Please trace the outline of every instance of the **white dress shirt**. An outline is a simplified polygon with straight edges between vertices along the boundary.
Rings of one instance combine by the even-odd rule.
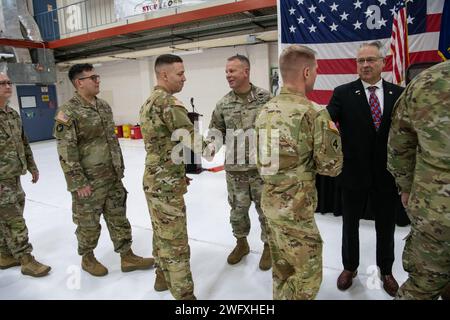
[[[378,87],[377,88],[375,91],[375,93],[378,99],[380,104],[381,111],[382,115],[384,111],[384,99],[383,82],[381,78],[377,83],[373,84],[373,85],[361,80],[364,87],[365,95],[366,93],[367,100],[369,103],[370,92],[368,88],[374,86]]]

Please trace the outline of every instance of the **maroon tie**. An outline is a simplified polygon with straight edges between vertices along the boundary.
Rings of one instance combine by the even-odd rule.
[[[370,86],[372,87],[368,87],[369,92],[370,92],[369,101],[373,122],[375,127],[377,131],[381,123],[382,114],[379,100],[375,92],[377,88],[376,86]]]

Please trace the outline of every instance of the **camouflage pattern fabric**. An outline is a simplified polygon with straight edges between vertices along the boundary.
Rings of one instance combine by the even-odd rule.
[[[184,200],[182,195],[176,194],[170,197],[152,197],[149,193],[145,193],[151,217],[153,232],[153,255],[156,261],[156,265],[163,271],[166,282],[171,293],[175,299],[182,300],[191,296],[194,291],[194,285],[190,268],[190,248],[188,244],[188,238],[186,220],[186,210]]]
[[[450,60],[432,67],[418,75],[407,87],[395,105],[388,145],[388,169],[395,178],[400,191],[410,194],[407,212],[411,222],[411,231],[407,239],[403,256],[404,269],[409,273],[409,277],[399,290],[396,299],[437,299],[440,293],[450,280],[450,120]]]
[[[34,161],[32,152],[27,139],[24,133],[19,114],[6,104],[6,108],[0,108],[0,253],[13,255],[15,259],[20,259],[21,256],[32,252],[32,246],[29,242],[28,235],[28,231],[23,216],[25,201],[25,194],[21,186],[20,179],[20,175],[25,174],[27,170],[31,172],[37,172],[38,170]]]
[[[95,105],[89,103],[77,93],[65,104],[59,107],[55,119],[54,135],[57,140],[57,146],[60,163],[66,178],[68,190],[72,192],[89,185],[95,187],[107,184],[123,177],[124,167],[122,154],[118,140],[114,132],[114,124],[112,110],[105,100],[96,98]]]
[[[247,171],[227,171],[226,176],[228,195],[228,202],[231,208],[230,221],[234,235],[237,239],[247,237],[250,231],[251,224],[250,226],[249,210],[252,201],[254,201],[261,227],[261,240],[265,243],[267,243],[267,223],[261,207],[261,200],[263,181],[257,170],[251,170]]]
[[[0,253],[5,254],[11,254],[14,258],[19,259],[24,255],[32,252],[32,246],[29,242],[28,231],[25,220],[23,216],[25,201],[25,194],[21,186],[20,177],[0,180]]]
[[[226,153],[226,159],[235,160],[231,163],[225,162],[225,171],[241,171],[256,170],[256,161],[250,163],[249,159],[254,159],[255,154],[251,154],[249,148],[245,146],[245,139],[237,139],[236,134],[244,134],[246,130],[254,129],[255,125],[255,121],[263,105],[271,99],[270,94],[267,90],[251,85],[251,90],[246,101],[231,91],[226,95],[217,103],[212,115],[209,128],[218,130],[222,133],[224,145],[230,139],[234,140],[234,148],[227,148]],[[245,150],[245,153],[242,152],[242,156],[245,156],[245,159],[240,159],[238,150]],[[227,130],[233,130],[233,136],[227,136]],[[210,134],[206,140],[211,141]],[[220,150],[215,150],[216,154]]]
[[[183,299],[193,295],[194,286],[190,269],[190,252],[189,248],[186,221],[186,211],[183,196],[187,191],[184,163],[173,163],[172,154],[175,147],[181,140],[171,141],[172,134],[177,130],[184,129],[191,139],[192,144],[183,138],[182,143],[187,143],[186,147],[194,148],[201,151],[203,145],[198,145],[199,141],[194,139],[194,127],[187,115],[187,111],[181,102],[161,87],[156,86],[150,96],[140,109],[140,123],[147,154],[145,164],[145,170],[143,180],[143,186],[151,218],[153,229],[153,253],[157,266],[162,270],[171,293],[177,299]]]
[[[100,232],[99,216],[103,212],[116,252],[124,253],[131,247],[131,228],[126,216],[126,192],[120,180],[123,176],[124,166],[122,154],[118,140],[114,132],[113,114],[110,107],[106,101],[96,98],[94,104],[90,104],[77,93],[73,97],[58,109],[55,119],[54,135],[57,140],[57,149],[61,166],[66,178],[68,190],[72,192],[73,214],[73,221],[77,225],[78,251],[80,255],[87,253],[95,248]],[[88,198],[78,198],[76,190],[90,185],[94,191]]]
[[[279,95],[265,105],[257,119],[256,124],[258,135],[266,132],[270,135],[276,129],[279,133],[279,142],[276,147],[279,153],[277,172],[264,173],[265,167],[270,165],[258,161],[257,165],[264,182],[262,201],[262,207],[269,225],[269,242],[272,255],[273,275],[273,299],[315,299],[322,280],[322,241],[314,219],[314,212],[317,205],[317,194],[315,186],[315,176],[317,172],[323,175],[336,176],[341,172],[343,162],[340,135],[326,110],[310,102],[303,94],[292,92],[283,86]],[[265,144],[259,146],[263,152],[273,151],[271,139],[267,139]]]
[[[102,214],[107,226],[112,241],[114,246],[114,251],[120,253],[125,253],[131,248],[132,238],[130,224],[126,216],[126,206],[127,192],[120,180],[110,184],[104,185],[94,188],[93,192],[89,197],[83,198],[78,197],[77,192],[72,193],[73,222],[77,225],[76,234],[78,242],[78,254],[83,255],[93,251],[97,245],[101,230],[100,217]]]
[[[13,109],[7,105],[5,108],[0,108],[0,179],[5,179],[14,178],[26,174],[27,170],[30,172],[36,172],[38,170],[34,161],[32,152],[28,142],[28,140],[24,133],[19,114]]]
[[[230,213],[230,221],[233,231],[233,235],[237,238],[242,238],[248,236],[250,229],[249,209],[252,200],[254,201],[261,227],[261,238],[264,243],[267,243],[267,224],[260,205],[263,184],[256,168],[256,143],[254,148],[250,148],[251,143],[249,143],[246,134],[252,134],[252,131],[255,127],[255,121],[263,105],[270,100],[270,94],[267,90],[251,85],[251,90],[245,99],[242,95],[238,95],[232,90],[217,103],[213,112],[209,128],[219,130],[223,137],[222,143],[227,145],[226,152],[225,165],[228,194],[228,202],[231,208]],[[211,131],[206,141],[212,141]],[[220,150],[215,150],[216,153]]]

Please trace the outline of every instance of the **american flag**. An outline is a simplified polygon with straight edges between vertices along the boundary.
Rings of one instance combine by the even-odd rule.
[[[406,70],[409,64],[408,36],[407,25],[407,16],[405,0],[400,0],[394,6],[394,14],[391,38],[392,67],[393,83],[404,86],[406,83]]]
[[[392,81],[392,56],[390,52],[390,41],[394,16],[398,0],[278,0],[280,37],[280,51],[289,44],[295,43],[304,44],[316,51],[319,66],[315,89],[308,97],[320,104],[326,105],[331,97],[334,88],[340,85],[357,79],[355,56],[361,43],[379,40],[384,44],[387,55],[386,65],[382,75],[385,80]],[[410,0],[407,4],[408,41],[411,64],[420,62],[443,61],[438,54],[439,38],[444,0]]]

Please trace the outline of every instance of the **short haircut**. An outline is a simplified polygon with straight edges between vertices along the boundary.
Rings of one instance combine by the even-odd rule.
[[[313,65],[316,59],[315,55],[316,55],[315,51],[306,46],[300,45],[291,45],[284,49],[280,57],[279,63],[281,75],[284,81],[289,78],[291,73],[293,72],[297,73],[301,70],[299,69],[302,65],[309,66]]]
[[[94,65],[87,63],[83,64],[76,64],[71,67],[68,74],[69,79],[73,82],[75,79],[76,81],[77,76],[81,74],[85,71],[90,71],[95,68],[92,66]]]
[[[246,56],[237,54],[233,56],[232,56],[227,59],[227,61],[231,61],[238,60],[243,64],[247,66],[250,70],[250,62],[248,58]]]
[[[170,65],[176,63],[183,63],[183,62],[182,58],[176,55],[170,54],[165,54],[158,56],[155,62],[154,68],[155,72],[157,72],[158,73],[161,67],[165,65]]]
[[[378,49],[380,57],[385,57],[384,47],[382,43],[379,41],[372,41],[374,42],[369,42],[363,43],[361,44],[359,50],[364,47],[374,47]]]

